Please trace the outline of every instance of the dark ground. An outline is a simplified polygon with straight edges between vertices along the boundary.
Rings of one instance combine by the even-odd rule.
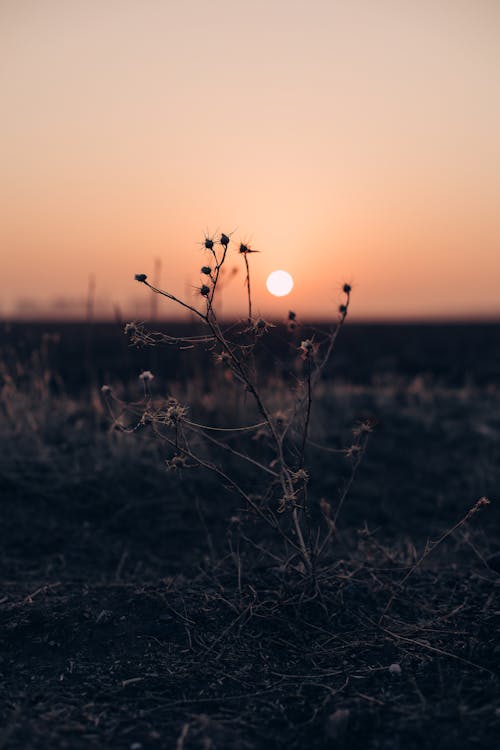
[[[336,448],[349,445],[351,427],[361,418],[376,416],[378,423],[341,515],[338,533],[318,572],[320,598],[305,589],[300,566],[272,564],[261,550],[273,541],[220,484],[197,470],[178,476],[165,471],[161,448],[144,434],[112,433],[97,384],[126,382],[148,367],[158,374],[152,385],[158,394],[174,388],[203,397],[205,416],[215,424],[223,407],[211,393],[204,367],[192,358],[182,371],[174,351],[130,350],[118,327],[25,326],[2,331],[3,384],[0,402],[1,585],[0,598],[0,748],[186,748],[295,748],[440,749],[500,747],[500,705],[499,576],[487,562],[500,548],[500,514],[497,501],[500,476],[500,326],[348,326],[342,335],[329,380],[318,400],[314,428],[318,440]],[[311,453],[311,494],[334,501],[351,468],[347,458],[318,450]],[[401,587],[397,583],[419,561],[428,539],[436,540],[458,522],[482,495],[492,500],[439,545]],[[60,332],[61,341],[40,343],[42,332]],[[132,397],[140,393],[133,381],[123,389]]]

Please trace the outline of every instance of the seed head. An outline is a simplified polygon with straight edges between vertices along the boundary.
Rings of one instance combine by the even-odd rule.
[[[260,252],[251,248],[251,246],[247,243],[240,243],[239,249],[239,253],[245,255],[252,253]]]
[[[301,342],[299,349],[300,354],[303,359],[307,359],[313,356],[315,350],[315,346],[312,340],[306,339]]]
[[[160,409],[146,411],[145,413],[150,422],[161,423],[173,427],[177,426],[188,414],[187,408],[183,406],[174,398],[169,398],[165,407]]]
[[[124,333],[127,334],[133,334],[137,332],[138,328],[138,324],[134,321],[128,323],[126,323],[124,327]]]
[[[309,480],[309,476],[308,472],[303,469],[300,469],[292,473],[291,477],[294,484],[299,483],[307,484]]]
[[[200,294],[205,297],[209,297],[208,296],[210,292],[210,287],[204,284],[204,285],[201,286],[200,290]]]
[[[211,268],[208,266],[203,266],[201,269],[201,273],[208,276],[211,274]]]
[[[187,409],[180,404],[174,399],[170,399],[167,409],[165,413],[165,421],[170,424],[175,426],[186,417],[187,413]]]
[[[205,250],[206,249],[211,251],[213,250],[214,242],[211,238],[207,237],[206,236],[204,243]]]
[[[230,241],[230,237],[223,233],[222,232],[220,239],[220,243],[223,247],[227,249],[227,247]]]
[[[343,451],[345,456],[348,458],[354,458],[363,452],[363,450],[362,446],[356,443],[350,446]]]
[[[139,375],[139,379],[143,381],[144,382],[149,382],[153,380],[154,376],[152,372],[148,370],[143,372]]]
[[[167,471],[177,471],[185,467],[187,460],[185,456],[181,454],[175,454],[170,460],[166,460]]]
[[[147,275],[145,274],[135,274],[135,277],[134,277],[136,281],[144,283],[147,279]]]
[[[251,332],[258,336],[261,336],[267,332],[271,328],[275,326],[262,318],[257,318],[259,319],[253,321],[247,330],[249,332]]]
[[[317,353],[319,349],[319,344],[310,339],[302,340],[298,350],[301,358],[306,361],[312,361]]]
[[[292,332],[296,330],[298,326],[296,313],[294,311],[290,310],[285,321],[285,324],[289,332]]]
[[[341,304],[339,307],[339,311],[341,314],[345,314],[347,311],[347,307],[345,304]]]
[[[351,292],[352,288],[348,283],[345,283],[343,286],[343,292],[347,294],[348,294]]]
[[[105,384],[101,386],[101,392],[104,394],[109,393],[111,390],[110,386]]]
[[[364,434],[372,433],[376,426],[377,422],[375,418],[368,418],[363,420],[362,420],[353,428],[352,432],[354,436],[358,437]]]
[[[468,515],[473,515],[477,513],[483,507],[490,504],[490,500],[485,497],[481,497],[476,503],[470,510]]]
[[[214,355],[215,363],[225,365],[229,365],[231,358],[229,354],[225,351],[223,351],[219,354]]]

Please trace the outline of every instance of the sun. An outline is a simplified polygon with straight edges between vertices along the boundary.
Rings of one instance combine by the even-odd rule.
[[[277,270],[270,273],[267,279],[266,284],[268,290],[272,295],[280,297],[284,296],[290,293],[294,285],[294,280],[289,272],[282,270]]]

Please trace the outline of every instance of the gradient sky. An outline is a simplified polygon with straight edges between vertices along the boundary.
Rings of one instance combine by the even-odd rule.
[[[255,306],[262,314],[280,316],[292,307],[304,316],[327,316],[337,307],[341,282],[354,284],[353,315],[363,319],[500,316],[500,3],[496,0],[157,0],[2,0],[0,7],[0,242],[3,276],[0,313],[29,312],[31,302],[55,305],[85,297],[89,276],[95,274],[100,310],[109,313],[115,304],[125,312],[137,312],[135,299],[146,301],[147,290],[133,282],[134,272],[152,273],[155,258],[162,258],[162,286],[193,300],[204,255],[197,244],[206,230],[235,231],[234,238],[251,242],[262,254],[253,255]],[[290,297],[271,299],[264,286],[267,274],[278,267],[291,271],[297,284]],[[245,313],[243,280],[236,276],[224,295],[225,312]],[[168,302],[160,308],[165,315],[176,311]]]

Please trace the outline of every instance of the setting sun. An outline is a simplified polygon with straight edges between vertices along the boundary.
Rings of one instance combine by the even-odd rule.
[[[293,288],[294,284],[292,276],[287,272],[283,270],[277,270],[270,273],[266,281],[266,285],[268,290],[272,295],[280,297],[289,294]]]

